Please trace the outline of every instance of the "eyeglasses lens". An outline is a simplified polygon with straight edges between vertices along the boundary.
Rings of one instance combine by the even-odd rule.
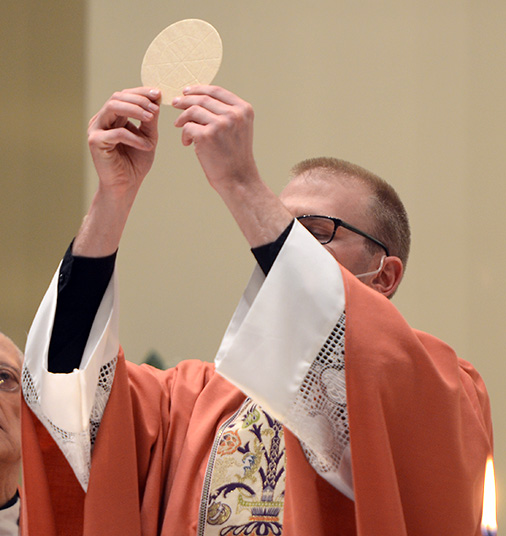
[[[330,219],[325,218],[309,217],[305,217],[300,219],[300,221],[306,228],[321,244],[325,244],[329,242],[332,238],[334,231],[334,222]]]
[[[0,391],[16,391],[19,387],[19,383],[15,375],[11,371],[4,369],[0,369]]]

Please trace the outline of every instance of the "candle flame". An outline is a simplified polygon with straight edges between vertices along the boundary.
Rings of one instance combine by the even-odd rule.
[[[483,506],[482,523],[482,529],[495,532],[497,530],[496,511],[496,490],[495,483],[494,466],[492,457],[489,457],[486,464],[485,474]]]

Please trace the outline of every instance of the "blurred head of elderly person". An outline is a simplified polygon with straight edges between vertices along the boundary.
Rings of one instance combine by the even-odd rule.
[[[21,458],[20,406],[21,396],[20,384],[22,360],[22,353],[8,337],[0,333],[0,507],[9,502],[16,494],[18,484]]]

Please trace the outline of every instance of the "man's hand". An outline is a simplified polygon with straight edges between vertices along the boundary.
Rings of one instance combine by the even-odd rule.
[[[173,107],[184,110],[175,122],[175,126],[182,128],[182,141],[185,146],[194,144],[196,154],[210,183],[218,192],[236,184],[259,179],[253,155],[253,122],[254,114],[251,105],[227,90],[216,86],[193,86],[185,89],[183,96],[173,100]]]
[[[141,184],[153,163],[158,136],[157,125],[160,108],[158,102],[161,96],[160,90],[151,88],[134,88],[115,93],[89,122],[88,136],[90,149],[99,178],[99,186],[87,215],[73,245],[73,254],[78,256],[99,257],[110,255],[116,251],[131,208]],[[137,127],[131,119],[138,121]]]
[[[101,109],[89,122],[88,135],[89,146],[100,181],[100,188],[112,188],[122,191],[137,190],[151,167],[158,138],[157,125],[160,107],[157,101],[161,95],[159,90],[147,88],[136,88],[114,93]],[[134,125],[129,119],[140,121],[139,126]]]
[[[184,110],[175,122],[176,127],[182,128],[182,141],[185,146],[193,144],[198,158],[208,180],[225,202],[251,246],[255,247],[274,241],[290,223],[292,216],[268,187],[261,180],[253,157],[253,124],[254,114],[251,105],[225,89],[215,86],[193,86],[184,90],[184,95],[173,100],[173,107]]]

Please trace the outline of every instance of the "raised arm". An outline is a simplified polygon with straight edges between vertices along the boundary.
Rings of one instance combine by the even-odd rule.
[[[99,179],[99,185],[87,215],[73,245],[73,255],[89,257],[101,257],[109,255],[116,251],[131,208],[138,191],[153,162],[158,137],[157,124],[158,120],[160,91],[156,89],[144,88],[134,88],[115,93],[90,121],[88,132],[89,145],[93,160]],[[131,119],[139,121],[139,126],[134,125]]]
[[[89,123],[89,145],[99,180],[97,191],[72,248],[67,254],[60,270],[56,274],[40,306],[29,333],[26,348],[24,397],[31,410],[45,426],[66,457],[83,488],[86,489],[91,461],[91,448],[112,384],[119,345],[118,338],[118,309],[114,282],[108,282],[114,266],[114,258],[128,215],[138,191],[153,162],[158,137],[157,124],[159,113],[159,90],[148,88],[134,88],[115,93]]]
[[[293,218],[276,196],[261,179],[253,155],[253,124],[254,114],[251,105],[229,91],[217,86],[193,86],[186,89],[183,96],[174,99],[173,106],[184,111],[176,121],[174,126],[182,128],[182,141],[185,146],[193,144],[197,156],[209,182],[222,198],[235,219],[249,243],[253,248],[275,241],[287,227]]]
[[[90,149],[99,178],[99,186],[92,204],[72,247],[65,256],[60,271],[58,286],[58,300],[48,356],[48,368],[49,372],[68,373],[79,366],[94,318],[110,279],[114,266],[114,258],[127,217],[141,183],[152,165],[157,139],[157,123],[159,111],[157,100],[160,95],[159,91],[148,88],[136,88],[115,93],[90,121],[88,132]],[[128,118],[137,119],[140,123],[137,128]]]

